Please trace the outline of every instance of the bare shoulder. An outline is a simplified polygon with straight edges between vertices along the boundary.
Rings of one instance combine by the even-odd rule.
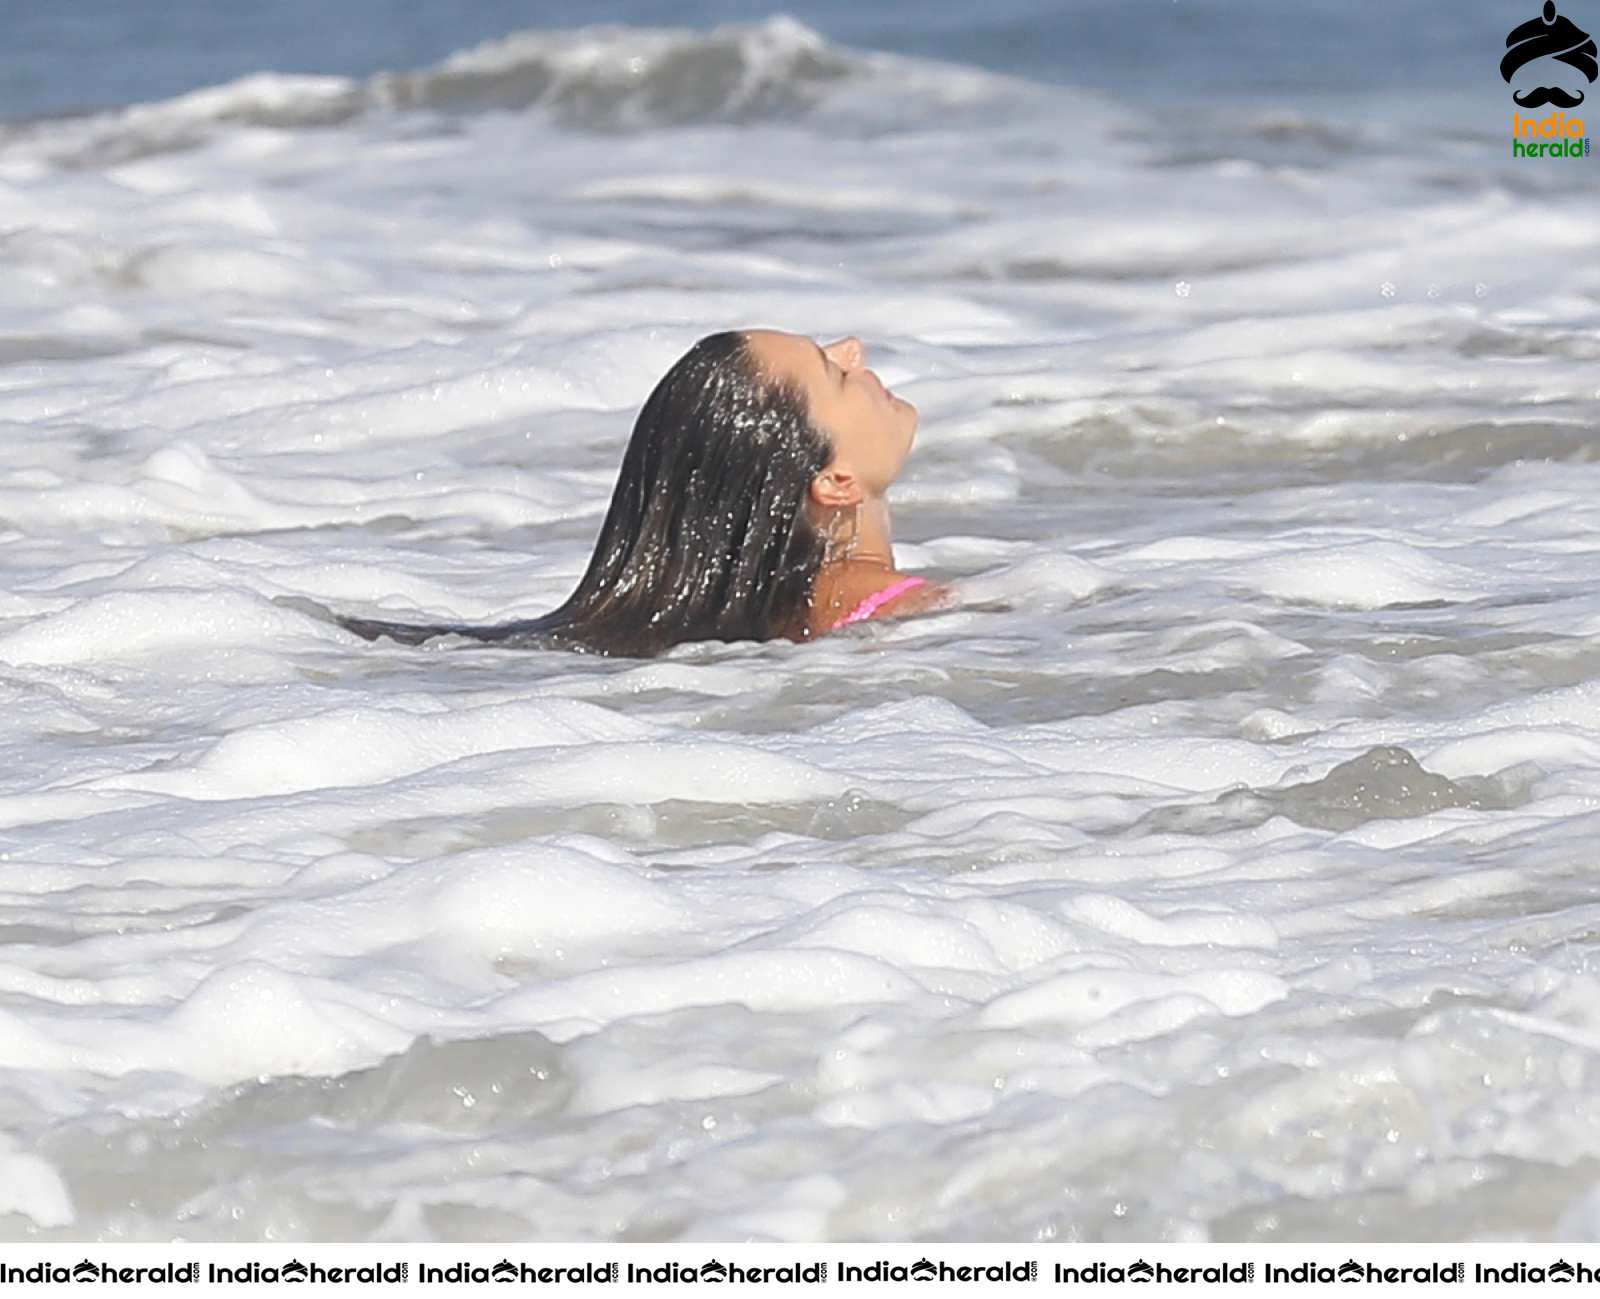
[[[948,589],[915,575],[888,569],[880,565],[857,565],[841,564],[820,581],[816,590],[813,610],[815,631],[819,634],[834,627],[840,620],[858,609],[862,604],[900,584],[913,583],[872,607],[869,616],[877,618],[905,616],[939,606],[947,597]]]

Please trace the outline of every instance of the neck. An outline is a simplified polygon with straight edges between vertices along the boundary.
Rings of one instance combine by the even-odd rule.
[[[860,527],[849,561],[852,565],[880,567],[892,571],[894,567],[891,539],[891,524],[888,503],[883,496],[873,496],[864,500],[860,508]]]

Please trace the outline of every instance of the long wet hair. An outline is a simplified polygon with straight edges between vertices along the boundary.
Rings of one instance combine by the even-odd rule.
[[[809,482],[833,459],[829,438],[812,424],[803,392],[790,381],[763,374],[743,332],[727,331],[703,337],[660,379],[638,415],[588,568],[573,593],[556,609],[540,618],[495,626],[419,625],[340,617],[341,625],[371,640],[386,635],[411,645],[439,635],[454,634],[482,641],[645,657],[687,640],[805,639],[813,583],[822,564],[827,543],[807,504]]]

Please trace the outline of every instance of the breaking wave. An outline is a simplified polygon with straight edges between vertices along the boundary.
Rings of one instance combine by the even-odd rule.
[[[864,89],[866,102],[904,123],[907,96],[914,101],[911,114],[972,104],[1017,83],[996,73],[834,46],[814,30],[783,14],[761,22],[724,24],[706,32],[606,24],[565,31],[525,31],[478,45],[419,71],[383,71],[368,78],[260,73],[172,98],[84,116],[37,119],[0,125],[0,151],[21,147],[61,166],[98,166],[198,146],[225,126],[295,129],[338,126],[376,113],[418,111],[444,116],[494,111],[538,111],[563,128],[613,133],[705,123],[739,123],[803,117],[840,92]]]

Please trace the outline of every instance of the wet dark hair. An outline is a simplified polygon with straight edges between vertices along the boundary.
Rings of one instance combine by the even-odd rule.
[[[763,374],[743,332],[727,331],[700,338],[657,384],[637,417],[609,507],[586,572],[566,602],[541,618],[493,626],[419,625],[340,617],[341,625],[371,640],[384,635],[411,644],[449,633],[487,642],[648,657],[678,643],[697,640],[805,639],[811,590],[826,547],[806,505],[809,483],[833,458],[828,437],[812,424],[803,392],[789,380]]]

